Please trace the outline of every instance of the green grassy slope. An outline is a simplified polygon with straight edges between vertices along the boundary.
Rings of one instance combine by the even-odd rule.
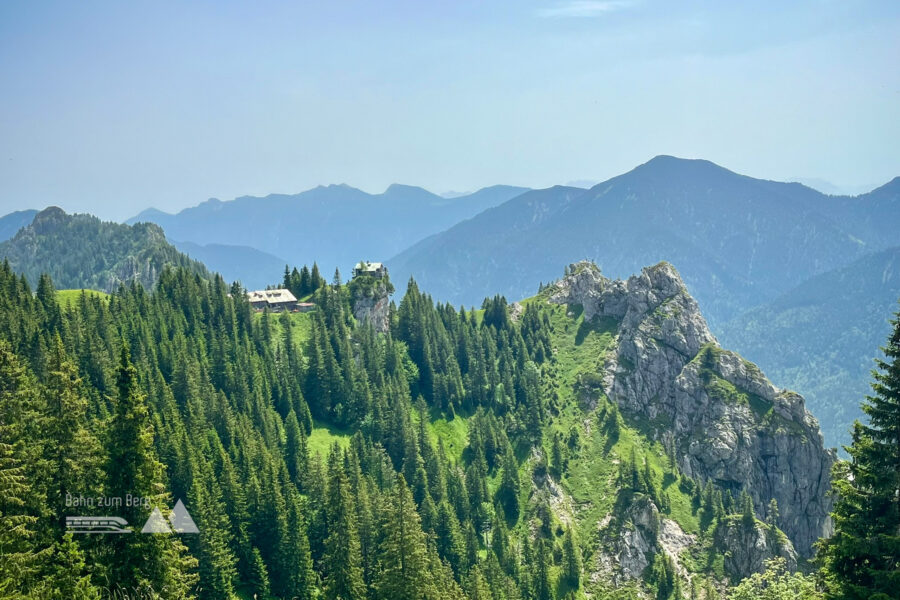
[[[110,295],[105,292],[88,289],[65,289],[63,290],[57,290],[56,295],[60,305],[64,306],[71,303],[77,302],[83,293],[90,297],[97,297],[104,301],[108,301]]]

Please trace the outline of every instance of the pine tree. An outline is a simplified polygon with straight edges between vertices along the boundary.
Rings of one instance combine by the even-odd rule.
[[[777,501],[775,498],[772,498],[769,503],[767,508],[766,515],[766,522],[769,526],[773,528],[777,526],[780,516]]]
[[[287,587],[285,596],[302,600],[316,597],[315,585],[316,576],[314,571],[307,531],[307,526],[302,516],[302,509],[303,503],[299,495],[295,490],[287,489],[285,493],[288,512],[286,521],[288,532],[286,543],[282,549],[281,561],[283,569],[287,571]]]
[[[835,534],[821,545],[823,573],[829,598],[845,598],[851,600],[866,598],[886,599],[895,597],[900,586],[900,312],[891,322],[893,330],[883,351],[885,358],[876,360],[877,370],[873,371],[872,394],[861,404],[869,423],[856,422],[853,428],[851,446],[845,448],[851,460],[835,464],[832,484],[838,497],[832,514],[835,528]]]
[[[547,547],[547,543],[542,537],[538,537],[535,544],[535,558],[536,564],[533,565],[534,573],[535,600],[553,600],[552,588],[552,584],[550,580],[551,554]]]
[[[315,288],[312,285],[311,277],[309,269],[305,264],[300,271],[299,276],[299,286],[300,296],[305,296],[313,292]]]
[[[33,516],[21,513],[21,509],[30,490],[21,461],[17,455],[16,443],[11,443],[15,435],[12,427],[4,422],[0,427],[0,549],[0,598],[25,598],[19,595],[26,589],[35,568],[36,557],[33,552],[31,541],[33,534],[32,527],[37,519]]]
[[[741,494],[741,502],[740,502],[742,514],[742,520],[745,525],[752,526],[755,522],[755,512],[752,498],[748,492],[745,489]]]
[[[221,491],[211,472],[210,466],[206,463],[197,465],[193,468],[191,489],[188,496],[192,509],[192,516],[199,531],[197,535],[186,536],[186,541],[198,561],[200,597],[212,600],[233,596],[236,575],[236,559],[230,545],[231,541],[231,525],[221,497]]]
[[[466,590],[469,600],[492,600],[492,596],[490,588],[482,573],[480,568],[477,566],[472,570],[467,579],[467,583]]]
[[[71,598],[98,599],[102,596],[99,588],[93,585],[90,577],[87,573],[84,553],[80,547],[74,540],[71,533],[66,533],[59,541],[54,544],[45,569],[43,597],[62,600]]]
[[[557,480],[561,479],[565,471],[565,463],[564,452],[561,433],[555,432],[552,440],[550,468],[551,472]]]
[[[465,545],[459,522],[453,510],[447,502],[443,502],[438,506],[435,527],[435,539],[437,550],[441,558],[447,560],[456,574],[461,574],[465,560]]]
[[[61,527],[65,514],[74,514],[65,507],[66,494],[78,494],[95,488],[98,476],[96,459],[99,452],[98,442],[86,428],[87,401],[81,394],[81,382],[74,364],[67,359],[62,341],[57,334],[48,366],[43,405],[45,416],[43,421],[46,449],[45,454],[49,460],[48,479],[48,503]]]
[[[38,399],[35,383],[24,363],[14,354],[6,341],[0,341],[0,598],[30,598],[32,593],[51,593],[65,583],[66,575],[74,577],[82,575],[53,563],[52,549],[41,548],[38,533],[38,519],[34,503],[40,504],[44,494],[34,480],[34,445],[29,437],[34,434],[28,423],[35,418]]]
[[[322,287],[325,283],[324,278],[320,274],[320,272],[316,262],[314,262],[310,277],[311,283],[311,291],[317,290]]]
[[[309,459],[306,436],[300,426],[295,412],[291,409],[285,422],[285,435],[286,439],[285,448],[285,458],[288,470],[292,480],[299,489],[303,490],[303,482],[308,466]]]

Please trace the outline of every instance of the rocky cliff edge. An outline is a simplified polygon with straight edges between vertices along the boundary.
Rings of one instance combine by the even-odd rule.
[[[757,514],[765,514],[765,507],[773,497],[778,503],[781,515],[778,524],[802,556],[811,556],[814,541],[831,533],[829,486],[834,453],[825,449],[816,419],[807,411],[801,395],[774,387],[757,367],[733,353],[720,348],[675,268],[666,262],[649,267],[625,281],[607,279],[593,263],[582,262],[571,266],[550,292],[551,303],[582,305],[585,319],[608,316],[617,319],[616,346],[602,372],[605,393],[627,413],[653,423],[659,439],[674,443],[682,472],[703,482],[709,480],[732,493],[745,490],[752,496]]]

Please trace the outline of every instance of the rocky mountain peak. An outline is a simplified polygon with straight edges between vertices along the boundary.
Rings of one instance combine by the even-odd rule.
[[[68,216],[63,209],[55,206],[50,206],[39,212],[35,216],[31,225],[35,232],[39,234],[51,232],[62,224]]]
[[[806,410],[802,396],[774,387],[755,365],[719,347],[695,300],[691,297],[675,267],[665,262],[646,268],[625,281],[606,279],[595,264],[582,262],[570,266],[550,294],[550,303],[582,305],[585,319],[604,317],[618,320],[615,349],[607,358],[601,377],[606,395],[627,413],[657,424],[655,435],[675,445],[681,470],[701,482],[710,480],[729,492],[749,491],[758,514],[764,514],[766,505],[773,497],[782,509],[779,524],[801,555],[810,556],[814,540],[830,533],[828,486],[834,455],[824,449],[817,421]]]

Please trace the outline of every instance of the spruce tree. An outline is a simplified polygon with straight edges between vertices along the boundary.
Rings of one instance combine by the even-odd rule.
[[[188,497],[192,508],[192,517],[199,531],[196,535],[185,536],[185,540],[198,562],[200,598],[212,600],[229,597],[233,594],[236,577],[236,559],[231,547],[231,525],[223,503],[221,491],[211,472],[211,467],[204,462],[193,469],[192,483]]]
[[[31,487],[25,477],[24,470],[15,438],[16,434],[12,425],[4,421],[0,426],[0,549],[0,598],[25,598],[21,594],[27,587],[35,568],[36,557],[33,552],[32,540],[35,517],[24,513],[22,509]]]
[[[504,454],[503,461],[503,468],[501,482],[497,494],[500,503],[508,520],[513,523],[518,520],[519,514],[519,497],[520,484],[517,461],[510,445]]]
[[[43,426],[45,438],[45,456],[48,460],[48,503],[55,516],[61,533],[64,516],[74,514],[71,509],[65,509],[66,494],[78,495],[96,488],[98,481],[98,465],[99,443],[86,428],[87,400],[81,394],[81,382],[75,366],[66,356],[62,341],[57,334],[48,364],[43,406],[44,410]]]
[[[421,531],[420,521],[413,498],[402,475],[398,474],[394,488],[382,522],[382,542],[379,550],[378,565],[375,583],[378,598],[386,600],[417,600],[434,594],[432,575],[429,565],[425,534]]]
[[[258,548],[253,547],[251,551],[250,566],[250,576],[248,582],[253,593],[259,598],[267,598],[270,592],[268,573],[267,569]]]
[[[438,507],[435,525],[435,533],[437,550],[441,558],[447,560],[456,574],[461,574],[465,560],[465,545],[459,522],[453,510],[447,502],[441,502]]]
[[[540,535],[535,542],[535,558],[536,564],[533,565],[534,573],[534,586],[535,600],[553,600],[552,585],[550,578],[551,560],[551,553],[547,546],[549,544]],[[529,569],[529,564],[524,566]]]
[[[845,447],[851,460],[835,464],[832,484],[837,496],[833,514],[835,534],[821,544],[823,571],[828,598],[864,599],[894,599],[900,587],[900,313],[891,321],[893,331],[883,349],[884,358],[876,360],[876,369],[873,373],[872,394],[861,404],[869,423],[856,422],[853,428],[851,446]]]

